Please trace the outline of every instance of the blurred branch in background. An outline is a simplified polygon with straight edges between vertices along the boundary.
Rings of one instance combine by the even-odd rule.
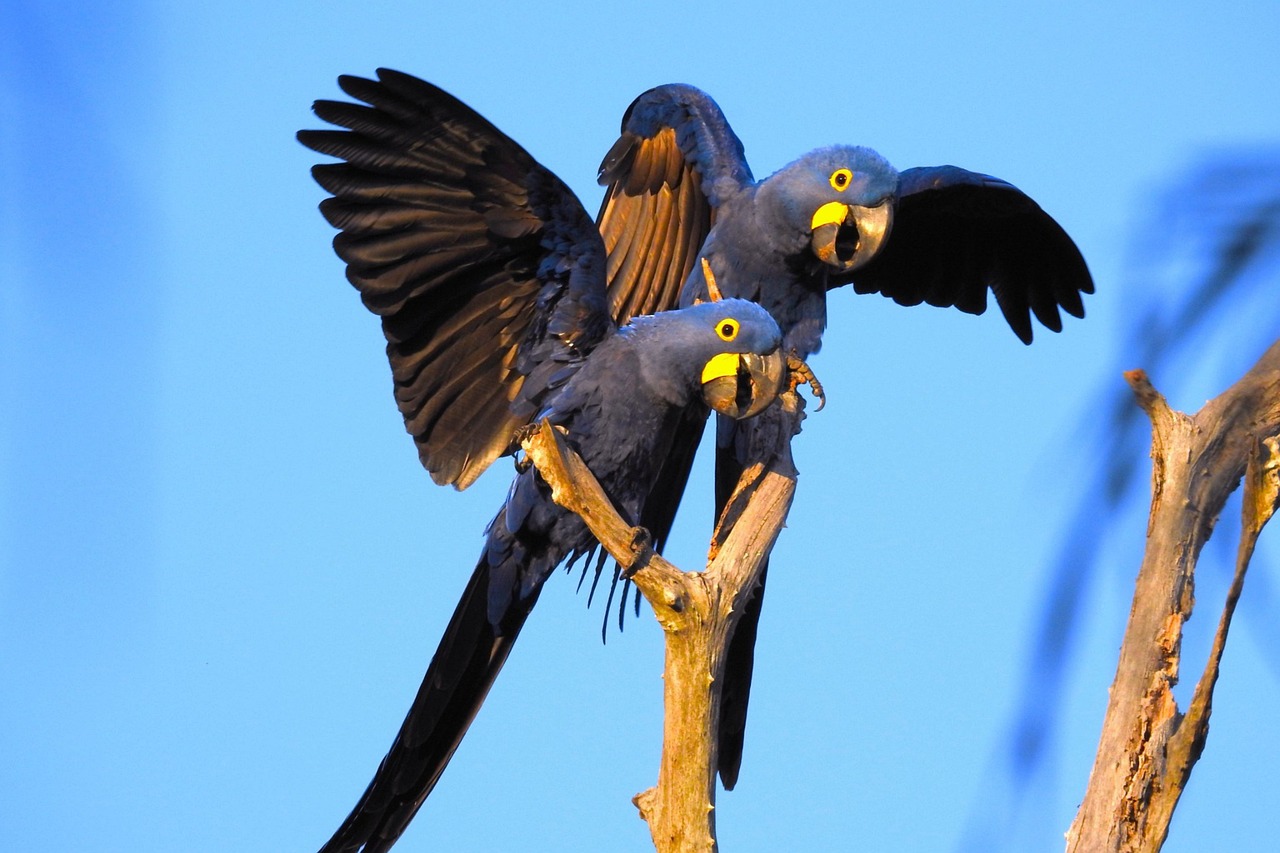
[[[1232,383],[1280,333],[1280,301],[1274,297],[1280,281],[1280,147],[1209,152],[1156,196],[1138,221],[1123,287],[1130,303],[1123,313],[1132,319],[1081,425],[1091,455],[1072,486],[1080,498],[1067,520],[1061,551],[1048,574],[1042,618],[1030,647],[1020,699],[992,775],[990,790],[1007,790],[1006,798],[992,797],[978,804],[963,849],[992,849],[1013,839],[1012,828],[1026,817],[1033,777],[1043,773],[1059,722],[1068,664],[1079,644],[1079,629],[1099,566],[1125,541],[1120,537],[1140,530],[1150,482],[1147,462],[1150,425],[1120,377],[1127,369],[1142,368],[1174,400],[1202,400]],[[1251,596],[1269,603],[1273,595],[1263,575],[1251,580]],[[1258,625],[1271,645],[1280,648],[1276,624]],[[1122,559],[1116,564],[1129,572],[1135,560]],[[1274,613],[1274,605],[1254,609]]]

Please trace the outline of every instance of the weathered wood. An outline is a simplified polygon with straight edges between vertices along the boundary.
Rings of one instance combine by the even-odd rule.
[[[783,395],[783,405],[765,412],[756,433],[759,462],[747,468],[717,527],[707,567],[704,572],[683,572],[649,549],[646,534],[622,520],[592,474],[556,431],[546,424],[523,444],[527,455],[551,487],[555,502],[579,514],[612,557],[626,570],[650,604],[665,633],[664,710],[664,742],[657,784],[632,800],[649,826],[658,853],[708,853],[715,850],[715,780],[724,657],[745,596],[759,581],[760,572],[784,523],[794,492],[796,475],[790,457],[790,439],[798,430],[802,411],[794,392]]]
[[[1280,345],[1277,341],[1239,382],[1191,416],[1172,410],[1140,370],[1125,375],[1152,423],[1152,498],[1145,551],[1094,764],[1085,796],[1067,837],[1069,853],[1158,851],[1167,836],[1169,821],[1206,739],[1214,684],[1230,620],[1258,533],[1274,511],[1276,500],[1277,437],[1280,433]],[[1247,471],[1245,513],[1236,573],[1208,663],[1185,716],[1178,708],[1171,689],[1178,680],[1183,626],[1194,606],[1194,571],[1201,549],[1211,534],[1225,501]]]

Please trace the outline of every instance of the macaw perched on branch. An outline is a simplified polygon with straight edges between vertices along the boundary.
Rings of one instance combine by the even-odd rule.
[[[384,72],[380,83],[343,77],[343,89],[376,107],[319,101],[317,115],[352,131],[302,131],[298,138],[313,149],[347,161],[314,167],[315,178],[335,197],[322,202],[322,212],[341,232],[334,242],[367,306],[382,316],[399,404],[426,466],[438,480],[465,486],[500,454],[515,451],[522,428],[546,420],[562,429],[624,516],[639,524],[669,453],[691,421],[704,422],[709,407],[731,418],[752,418],[781,392],[788,369],[777,324],[761,306],[738,298],[712,301],[652,316],[637,316],[618,329],[607,315],[603,241],[586,211],[556,178],[462,104],[410,78]],[[550,573],[561,563],[587,557],[599,546],[581,519],[552,502],[548,485],[528,466],[515,479],[507,499],[488,529],[485,547],[397,737],[361,799],[322,851],[386,851],[399,837],[440,776],[487,694]]]
[[[896,172],[881,156],[866,148],[836,147],[814,151],[761,182],[754,182],[739,142],[713,100],[691,86],[663,86],[641,95],[625,113],[621,136],[605,158],[598,177],[608,188],[597,222],[603,244],[585,232],[580,204],[558,179],[478,114],[431,84],[384,68],[376,81],[342,76],[343,90],[366,105],[317,101],[316,114],[348,131],[303,131],[303,143],[348,162],[315,167],[315,178],[335,196],[321,204],[324,215],[342,232],[334,242],[367,306],[383,318],[398,403],[423,463],[436,481],[465,488],[498,456],[514,451],[517,430],[530,422],[571,368],[615,323],[692,304],[708,291],[698,258],[705,258],[726,296],[751,299],[766,307],[781,327],[784,351],[802,360],[821,346],[827,290],[845,284],[911,305],[923,302],[982,314],[990,290],[1017,335],[1031,341],[1031,313],[1051,330],[1061,330],[1060,309],[1082,317],[1081,294],[1094,290],[1087,268],[1071,239],[1034,201],[1004,181],[949,166]],[[648,472],[638,518],[659,550],[669,532],[708,410],[694,402],[669,421],[670,444],[662,469]],[[719,750],[720,779],[732,789],[739,769],[761,587],[740,619],[727,659]],[[393,778],[403,792],[396,807],[407,822],[456,744],[456,737],[435,759],[437,767],[416,777],[383,768],[342,831],[388,819],[378,778]],[[717,441],[717,499],[720,503],[752,450],[752,432],[723,419]],[[451,724],[460,734],[470,717]]]
[[[868,147],[835,146],[812,151],[761,182],[754,181],[741,144],[712,98],[687,85],[664,85],[639,95],[624,114],[620,136],[602,161],[597,178],[608,187],[597,219],[608,253],[610,311],[620,323],[633,313],[663,312],[707,293],[699,258],[708,262],[721,293],[760,302],[780,323],[786,350],[804,359],[819,349],[826,322],[827,291],[850,283],[856,293],[880,293],[903,305],[929,304],[981,315],[990,289],[1007,322],[1024,343],[1032,342],[1031,314],[1053,332],[1063,328],[1059,309],[1083,318],[1082,293],[1093,293],[1093,283],[1082,255],[1064,230],[1028,196],[1000,179],[949,166],[897,170]],[[725,662],[718,753],[719,774],[727,790],[735,785],[740,765],[755,640],[767,571],[739,619]],[[717,431],[716,508],[723,506],[744,465],[759,454],[752,446],[753,427],[721,421]],[[693,425],[674,454],[666,481],[683,483],[702,429]],[[659,531],[675,511],[675,497],[649,510]]]

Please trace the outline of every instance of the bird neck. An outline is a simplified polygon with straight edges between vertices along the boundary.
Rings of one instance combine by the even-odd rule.
[[[689,403],[698,392],[693,372],[685,363],[696,359],[689,351],[689,346],[682,344],[679,333],[673,335],[670,327],[684,324],[684,318],[676,312],[662,312],[654,315],[633,318],[629,326],[619,330],[617,345],[628,354],[619,356],[631,365],[632,381],[643,386],[648,393],[668,405],[683,407]]]

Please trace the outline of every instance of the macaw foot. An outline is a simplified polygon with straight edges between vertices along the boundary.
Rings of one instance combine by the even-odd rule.
[[[647,528],[640,526],[631,528],[631,539],[630,548],[635,557],[632,561],[631,566],[622,569],[620,576],[623,580],[630,579],[645,562],[645,557],[652,552],[652,535]]]
[[[541,429],[541,422],[532,422],[523,425],[517,428],[514,435],[514,444],[517,446],[521,445],[535,435]]]
[[[789,391],[794,391],[802,384],[810,385],[813,395],[820,402],[815,411],[821,411],[825,404],[825,395],[822,385],[808,365],[792,350],[787,357],[787,364],[791,375],[789,386]]]
[[[516,472],[521,475],[532,466],[532,462],[527,455],[520,455],[518,451],[524,443],[537,434],[541,426],[537,421],[520,426],[515,432],[512,445],[517,451],[513,456]]]

